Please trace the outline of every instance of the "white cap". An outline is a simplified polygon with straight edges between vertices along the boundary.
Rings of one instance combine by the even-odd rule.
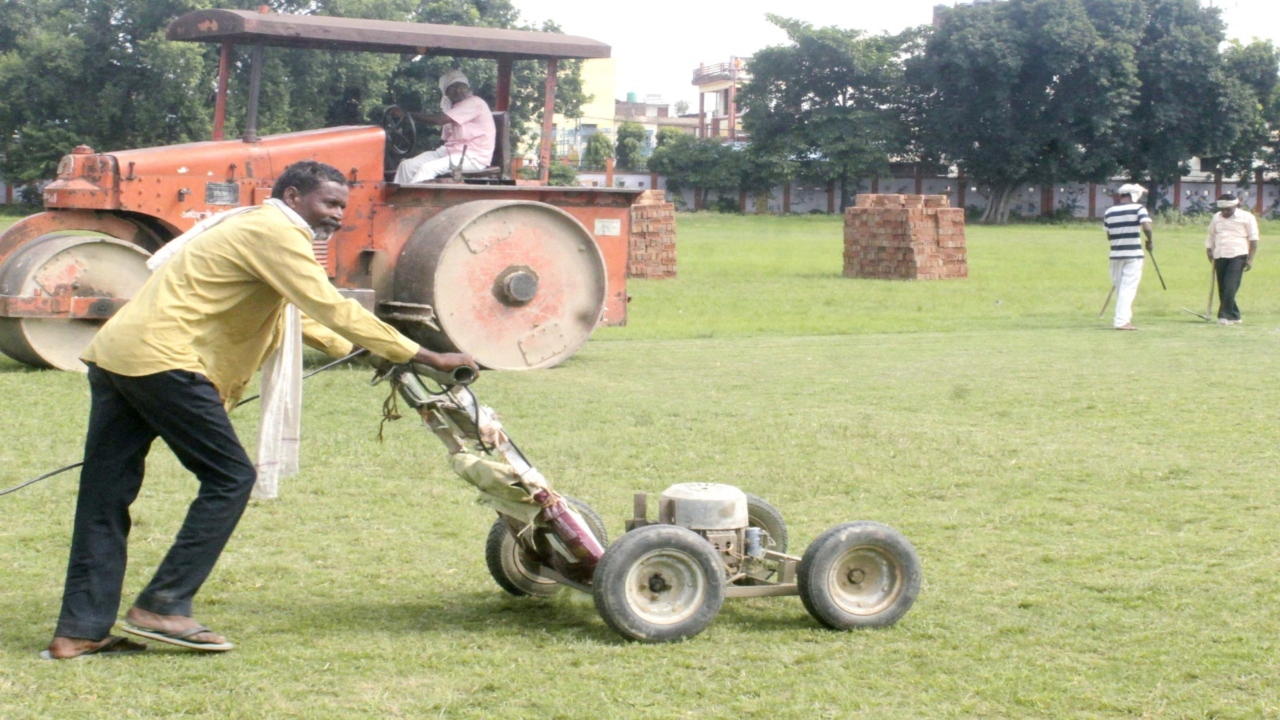
[[[1147,192],[1146,189],[1139,185],[1133,183],[1129,183],[1121,186],[1117,191],[1117,194],[1122,195],[1126,195],[1136,202]]]
[[[441,75],[439,79],[439,88],[442,93],[446,91],[448,87],[456,83],[460,82],[470,87],[470,83],[464,74],[459,69],[452,69]]]
[[[1236,208],[1241,202],[1237,199],[1228,200],[1224,199],[1218,199],[1216,202],[1216,206],[1221,209]]]

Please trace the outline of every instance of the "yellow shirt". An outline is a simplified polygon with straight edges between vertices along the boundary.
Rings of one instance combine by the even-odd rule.
[[[192,239],[181,251],[159,268],[128,303],[103,326],[80,359],[117,374],[134,377],[172,370],[185,370],[205,375],[215,386],[229,409],[235,405],[254,373],[281,340],[284,306],[290,301],[304,313],[304,341],[336,357],[350,353],[352,342],[394,362],[408,362],[420,347],[353,301],[339,295],[314,257],[308,231],[292,223],[280,210],[267,206],[228,219]]]

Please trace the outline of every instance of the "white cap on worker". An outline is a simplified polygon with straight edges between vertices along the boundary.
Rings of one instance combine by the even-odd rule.
[[[460,82],[470,87],[470,83],[464,74],[459,69],[452,69],[442,74],[439,80],[439,88],[442,93],[446,91],[448,87],[456,83]]]
[[[1236,208],[1240,203],[1239,199],[1233,197],[1227,198],[1230,196],[1225,196],[1219,198],[1216,202],[1216,206],[1221,209]]]
[[[1134,202],[1138,201],[1146,192],[1146,189],[1139,185],[1131,183],[1120,186],[1116,194],[1129,196]]]

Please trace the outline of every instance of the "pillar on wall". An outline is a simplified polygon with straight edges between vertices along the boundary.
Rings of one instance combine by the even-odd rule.
[[[1264,191],[1264,180],[1263,169],[1259,167],[1255,169],[1256,191],[1255,208],[1256,214],[1261,214],[1265,212]]]
[[[1042,186],[1040,204],[1040,213],[1042,217],[1051,217],[1054,207],[1054,192],[1052,184],[1046,184]]]
[[[699,91],[699,112],[698,116],[699,120],[697,136],[701,138],[707,137],[705,124],[706,120],[705,107],[705,94]]]
[[[1182,183],[1180,178],[1175,179],[1173,192],[1174,196],[1173,201],[1173,207],[1177,210],[1181,210],[1182,200]]]
[[[789,214],[791,211],[791,192],[792,186],[790,181],[787,181],[783,189],[783,205],[782,210],[783,214]]]
[[[1214,199],[1222,195],[1223,175],[1221,170],[1215,170],[1214,175],[1214,181],[1215,185],[1214,194]]]
[[[747,194],[746,190],[740,190],[739,197],[739,212],[746,215],[747,209]]]
[[[966,208],[966,199],[967,181],[963,169],[959,169],[957,175],[957,184],[958,188],[957,195],[957,207],[962,209]]]
[[[1088,183],[1088,190],[1089,195],[1088,202],[1088,216],[1091,220],[1097,217],[1097,183]]]
[[[871,189],[871,194],[879,194],[879,180],[878,176],[872,178]]]
[[[834,180],[828,182],[827,193],[827,213],[832,215],[835,211],[835,190],[836,184]]]
[[[659,177],[658,173],[650,173],[650,188],[654,190],[658,190],[659,181]]]

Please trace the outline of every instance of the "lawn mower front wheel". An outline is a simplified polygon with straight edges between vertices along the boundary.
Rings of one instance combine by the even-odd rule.
[[[870,521],[861,521],[839,525],[823,533],[806,549],[797,571],[798,590],[805,607],[814,618],[834,630],[888,626],[900,619],[912,606],[920,590],[921,570],[917,553],[905,536],[888,526]]]
[[[710,543],[695,533],[679,526],[658,524],[641,527],[626,533],[607,550],[596,570],[593,580],[593,595],[598,612],[611,628],[630,640],[652,643],[671,642],[695,636],[707,627],[718,614],[725,597],[725,566]]]

